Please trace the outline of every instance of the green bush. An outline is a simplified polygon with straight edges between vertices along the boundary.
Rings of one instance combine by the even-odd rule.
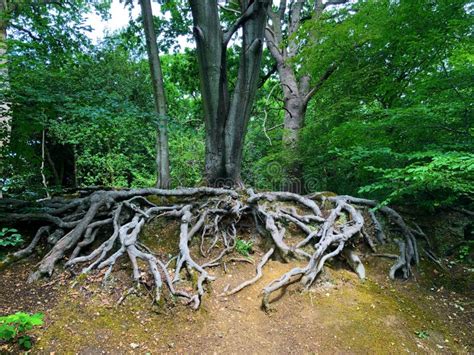
[[[20,346],[27,350],[32,348],[32,338],[25,333],[30,330],[35,326],[43,325],[43,320],[44,314],[38,313],[31,315],[21,312],[14,313],[16,314],[0,317],[0,341],[11,342],[17,341]]]
[[[446,206],[452,205],[462,199],[468,200],[474,193],[474,154],[466,152],[449,152],[429,151],[424,153],[406,154],[407,162],[405,166],[394,168],[380,168],[372,166],[366,166],[367,170],[373,173],[378,178],[374,182],[359,189],[359,193],[374,193],[378,191],[385,191],[386,202],[401,202],[404,198],[415,197],[431,203],[433,207]]]

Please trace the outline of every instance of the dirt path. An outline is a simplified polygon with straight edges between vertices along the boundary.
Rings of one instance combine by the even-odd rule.
[[[273,353],[277,354],[300,353],[398,353],[408,352],[429,353],[468,353],[474,349],[468,333],[472,326],[472,312],[469,308],[469,300],[460,295],[436,289],[430,290],[415,282],[390,282],[386,277],[387,262],[381,259],[367,259],[369,279],[362,284],[352,272],[336,265],[331,267],[315,289],[301,294],[293,285],[273,303],[275,309],[269,315],[260,310],[260,292],[263,286],[293,266],[272,260],[265,268],[264,277],[255,285],[234,296],[223,298],[217,296],[227,284],[235,285],[253,275],[253,266],[246,263],[229,263],[226,274],[221,270],[213,270],[220,277],[212,284],[211,294],[205,298],[202,308],[195,312],[183,307],[151,307],[149,297],[130,295],[120,307],[114,304],[127,286],[123,280],[129,280],[129,271],[125,268],[116,272],[116,281],[106,289],[101,288],[98,277],[81,278],[73,283],[62,276],[53,283],[49,282],[29,286],[24,283],[29,265],[23,264],[14,270],[1,271],[0,312],[4,314],[19,310],[45,312],[46,325],[35,332],[36,342],[33,353],[148,353]],[[421,339],[415,334],[424,330],[429,338]],[[15,351],[11,347],[3,346],[0,351]]]

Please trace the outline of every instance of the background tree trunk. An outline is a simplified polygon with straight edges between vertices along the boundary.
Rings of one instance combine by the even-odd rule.
[[[306,73],[297,73],[295,68],[291,65],[291,61],[297,54],[298,43],[295,35],[301,24],[305,5],[309,5],[307,0],[295,0],[289,1],[281,0],[278,10],[269,10],[269,21],[265,33],[265,37],[269,50],[277,65],[277,70],[284,98],[284,104],[285,116],[283,126],[283,146],[292,156],[296,156],[301,130],[304,126],[307,107],[309,101],[335,70],[335,66],[331,65],[316,83],[311,83],[311,77]],[[297,182],[288,185],[293,192],[301,193],[303,188],[302,171],[296,159],[287,169],[288,178]],[[348,0],[331,0],[323,4],[321,0],[317,0],[314,5],[313,16],[319,16],[327,6],[346,3]]]
[[[0,106],[0,162],[2,159],[2,151],[4,147],[8,145],[10,136],[11,126],[10,106],[7,100],[4,99],[9,89],[9,81],[7,53],[7,46],[6,42],[7,36],[7,20],[5,17],[7,13],[7,0],[0,0],[0,99],[1,97]],[[0,198],[3,198],[4,173],[2,165],[0,168]]]
[[[168,137],[167,126],[167,110],[163,79],[155,30],[154,27],[152,10],[150,0],[140,0],[142,15],[142,20],[145,33],[146,43],[152,81],[155,107],[158,120],[158,129],[156,139],[156,151],[157,181],[156,186],[162,188],[170,188],[169,157]]]
[[[8,11],[6,0],[0,0],[0,95],[1,99],[0,106],[0,148],[3,146],[8,144],[11,127],[10,105],[9,104],[5,97],[9,89],[9,79],[7,53],[7,45],[6,41],[7,37],[7,28],[8,24],[6,16]]]
[[[196,41],[206,128],[206,175],[207,183],[211,185],[241,185],[241,169],[243,145],[247,126],[254,100],[258,84],[259,72],[261,63],[264,31],[267,16],[266,11],[270,0],[251,1],[247,0],[241,1],[241,16],[231,25],[227,31],[222,31],[218,10],[217,0],[202,1],[196,0],[190,0],[194,25],[193,31]],[[239,28],[242,28],[242,42],[238,74],[231,100],[230,98],[226,68],[226,52],[227,46],[232,36]]]

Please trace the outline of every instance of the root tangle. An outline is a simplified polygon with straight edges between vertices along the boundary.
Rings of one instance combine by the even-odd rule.
[[[388,242],[376,214],[382,214],[400,229],[403,240],[396,240],[401,253],[388,273],[392,279],[399,275],[407,279],[412,273],[412,265],[419,262],[415,235],[423,232],[409,228],[397,211],[385,206],[376,211],[367,209],[378,207],[375,201],[346,196],[324,197],[321,193],[305,196],[287,192],[273,192],[255,193],[251,190],[237,192],[229,189],[201,188],[167,190],[147,189],[116,191],[98,191],[75,200],[53,199],[32,204],[14,200],[3,200],[0,206],[0,222],[16,223],[24,221],[38,221],[42,224],[29,246],[11,255],[10,260],[16,260],[30,255],[44,236],[52,246],[28,280],[34,281],[43,276],[51,276],[60,261],[67,258],[65,267],[87,274],[95,270],[105,270],[104,283],[108,279],[118,261],[125,257],[131,263],[133,280],[142,284],[151,276],[154,289],[154,301],[160,300],[163,287],[173,296],[197,309],[205,292],[205,284],[215,279],[209,269],[223,264],[226,256],[235,250],[242,221],[249,222],[256,232],[271,243],[256,266],[256,273],[254,277],[221,293],[227,296],[234,294],[258,281],[262,277],[264,267],[270,258],[277,255],[285,261],[295,258],[306,262],[306,266],[296,267],[264,286],[262,304],[264,309],[270,308],[270,294],[298,280],[304,288],[310,288],[328,260],[340,254],[361,279],[365,277],[365,269],[354,248],[356,238],[361,235],[375,252],[375,245]],[[156,254],[140,241],[140,233],[144,225],[154,219],[176,219],[180,224],[178,254],[166,261],[164,256]],[[296,242],[287,240],[289,227],[296,228],[304,236]],[[191,290],[183,284],[189,277],[196,278]],[[150,202],[149,196],[155,196],[165,202],[158,204]],[[367,233],[367,224],[374,230],[374,240]],[[193,245],[198,245],[198,253],[194,253]]]

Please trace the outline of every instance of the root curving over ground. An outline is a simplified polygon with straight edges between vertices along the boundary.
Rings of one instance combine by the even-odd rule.
[[[40,226],[30,244],[25,248],[10,255],[9,262],[29,256],[40,242],[47,242],[51,247],[28,279],[32,282],[44,276],[49,277],[61,265],[75,273],[103,272],[104,283],[109,278],[116,264],[123,258],[128,258],[133,270],[133,279],[138,283],[146,283],[153,291],[154,300],[159,301],[164,290],[197,310],[206,291],[206,284],[213,281],[212,268],[217,267],[236,247],[241,228],[249,228],[265,242],[266,250],[261,259],[256,262],[256,276],[221,293],[229,296],[256,282],[263,274],[265,265],[270,258],[278,258],[284,262],[294,259],[302,261],[304,266],[295,267],[263,287],[262,307],[268,311],[272,293],[298,280],[305,289],[314,283],[328,259],[340,255],[361,279],[365,277],[365,270],[354,245],[362,240],[372,251],[376,252],[376,245],[388,242],[379,219],[381,215],[396,228],[400,238],[393,241],[398,244],[400,252],[389,272],[390,278],[412,276],[412,267],[419,261],[415,236],[424,236],[421,230],[409,227],[396,211],[386,206],[375,209],[377,201],[320,193],[305,196],[287,192],[265,192],[255,193],[250,189],[244,191],[204,187],[166,190],[152,188],[131,190],[96,191],[74,199],[55,198],[38,202],[29,202],[5,199],[0,201],[0,222],[12,225],[33,221]],[[177,255],[165,256],[156,254],[140,240],[140,233],[144,225],[155,219],[176,219],[180,226]],[[299,230],[300,240],[289,243],[287,232],[291,228]]]

